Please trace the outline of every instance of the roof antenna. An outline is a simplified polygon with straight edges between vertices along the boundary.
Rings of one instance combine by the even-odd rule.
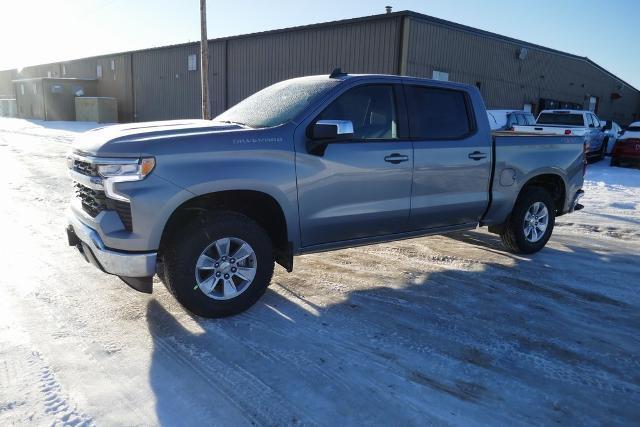
[[[332,78],[337,78],[343,76],[345,76],[347,73],[342,72],[341,68],[339,67],[337,68],[335,68],[331,73],[329,77]]]

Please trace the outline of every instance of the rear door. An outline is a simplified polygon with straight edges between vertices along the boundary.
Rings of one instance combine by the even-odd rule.
[[[488,130],[483,126],[483,132],[479,132],[470,96],[463,90],[412,84],[405,84],[410,133],[414,144],[414,169],[409,226],[411,230],[415,230],[472,223],[477,222],[488,205],[489,183],[491,171],[491,142]]]
[[[370,238],[406,231],[409,215],[412,179],[413,151],[406,127],[406,114],[399,110],[402,88],[400,84],[364,84],[347,89],[307,122],[296,129],[296,162],[301,238],[303,247],[333,243],[362,238]],[[319,120],[347,120],[353,122],[354,134],[350,140],[329,143],[322,154],[311,154],[305,148],[305,141],[309,138],[307,129]]]

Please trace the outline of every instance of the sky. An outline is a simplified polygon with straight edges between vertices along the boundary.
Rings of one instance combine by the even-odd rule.
[[[586,56],[635,87],[640,89],[640,58],[637,47],[640,36],[640,0],[539,0],[528,2],[485,0],[480,1],[466,0],[319,0],[311,2],[300,0],[236,0],[225,2],[209,0],[207,4],[208,36],[214,38],[382,13],[385,5],[391,5],[394,11],[411,10],[582,56]],[[0,0],[0,70],[104,54],[199,40],[199,0]]]

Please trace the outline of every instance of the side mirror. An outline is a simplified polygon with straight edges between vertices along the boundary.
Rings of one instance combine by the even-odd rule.
[[[309,130],[309,139],[307,143],[307,150],[310,154],[323,155],[327,145],[332,142],[349,139],[353,136],[354,132],[352,122],[348,120],[319,120],[313,124]]]

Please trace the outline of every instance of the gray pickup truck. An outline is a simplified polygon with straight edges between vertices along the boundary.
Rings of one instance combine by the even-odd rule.
[[[86,132],[77,139],[67,160],[75,191],[68,214],[67,238],[89,261],[105,272],[116,275],[138,291],[151,292],[152,278],[156,273],[178,300],[189,310],[201,316],[218,317],[242,312],[256,302],[269,286],[275,261],[289,271],[293,270],[293,256],[297,255],[487,226],[491,232],[500,234],[507,250],[530,254],[543,248],[551,235],[556,217],[580,209],[585,161],[583,137],[491,133],[483,101],[475,86],[396,76],[345,74],[337,71],[328,76],[313,76],[283,81],[254,94],[211,121],[187,120],[114,125]]]

